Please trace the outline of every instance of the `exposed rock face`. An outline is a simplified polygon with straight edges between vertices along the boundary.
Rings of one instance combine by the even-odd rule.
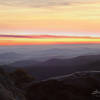
[[[14,83],[10,78],[8,74],[3,71],[4,70],[0,68],[0,100],[26,100],[24,96],[22,91],[20,89],[16,88],[16,85],[15,87]]]
[[[33,84],[28,87],[26,95],[27,99],[28,100],[100,100],[100,96],[96,97],[98,96],[93,95],[93,91],[98,90],[99,92],[100,88],[100,72],[95,72],[91,71],[93,72],[86,72],[76,73],[64,76],[58,77],[53,78],[39,82]]]

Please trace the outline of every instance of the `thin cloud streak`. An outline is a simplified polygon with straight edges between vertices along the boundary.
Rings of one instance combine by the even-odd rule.
[[[100,2],[99,0],[51,0],[53,1],[49,0],[0,0],[0,5],[6,6],[17,7],[46,7],[57,6],[61,5],[59,6],[63,5],[61,6],[66,6],[71,4],[75,4],[73,3],[77,4],[82,3],[80,4],[85,3],[89,3]]]
[[[88,39],[86,38],[90,39],[88,38],[93,39],[100,39],[100,37],[96,37],[82,36],[64,36],[50,35],[0,35],[0,38],[26,38],[30,39],[28,38],[33,39],[31,38],[35,39],[38,38],[36,39],[41,38],[85,38]]]

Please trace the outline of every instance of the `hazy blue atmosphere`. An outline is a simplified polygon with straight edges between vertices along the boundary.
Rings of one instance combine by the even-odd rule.
[[[30,59],[32,60],[43,61],[53,58],[71,58],[83,55],[91,55],[100,54],[100,48],[99,44],[86,44],[80,45],[82,44],[75,44],[77,45],[73,44],[75,45],[41,45],[25,46],[0,46],[0,64],[4,64],[11,63],[15,61],[26,60]]]

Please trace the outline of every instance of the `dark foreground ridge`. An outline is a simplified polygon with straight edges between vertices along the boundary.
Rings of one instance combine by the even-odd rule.
[[[37,100],[100,100],[100,92],[99,94],[100,86],[100,72],[94,71],[90,71],[92,72],[79,72],[68,75],[52,78],[51,78],[47,80],[42,81],[38,83],[35,83],[30,86],[29,87],[27,91],[26,96],[28,100],[34,100],[32,99]]]
[[[32,77],[23,71],[22,70],[18,70],[14,72],[10,73],[4,72],[3,69],[0,69],[0,100],[100,100],[100,71],[90,71],[78,72],[71,74],[63,76],[57,77],[53,77],[46,80],[38,81],[40,82],[35,82],[33,77]],[[19,76],[20,74],[20,78]]]
[[[0,100],[26,100],[24,94],[24,92],[20,89],[15,86],[14,81],[13,82],[8,73],[4,72],[4,71],[1,67],[0,69]]]

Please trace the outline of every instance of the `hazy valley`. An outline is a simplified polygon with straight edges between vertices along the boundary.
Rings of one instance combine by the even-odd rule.
[[[0,100],[9,100],[8,97],[11,100],[17,100],[17,98],[19,98],[18,100],[67,100],[99,100],[100,98],[100,92],[99,94],[100,88],[100,59],[100,49],[99,45],[74,45],[76,46],[70,45],[57,45],[53,46],[49,45],[51,46],[43,46],[45,47],[37,46],[19,46],[0,47],[0,83],[1,89],[2,87],[0,94],[3,96],[0,96]],[[12,96],[9,96],[9,92],[10,94]]]

